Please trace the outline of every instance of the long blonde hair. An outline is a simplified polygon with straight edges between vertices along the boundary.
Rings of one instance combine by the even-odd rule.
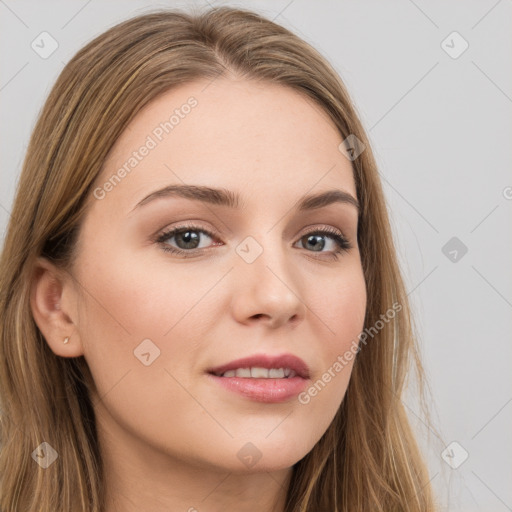
[[[361,347],[354,364],[346,395],[331,425],[313,449],[294,466],[286,504],[286,512],[433,511],[434,507],[426,466],[421,457],[401,399],[407,374],[412,367],[421,385],[424,381],[408,300],[396,256],[383,192],[369,141],[340,77],[317,51],[288,30],[255,13],[242,9],[222,7],[203,12],[160,11],[138,16],[114,26],[81,49],[63,69],[40,114],[29,143],[0,260],[0,403],[1,407],[0,510],[7,512],[103,511],[105,492],[93,410],[89,395],[93,381],[84,357],[60,358],[51,351],[32,317],[29,300],[35,260],[43,255],[66,271],[76,255],[76,242],[88,195],[114,142],[141,109],[163,92],[196,79],[212,79],[228,75],[280,84],[305,94],[328,114],[344,139],[352,133],[367,147],[352,163],[360,209],[358,240],[368,294],[365,329],[374,326],[395,302],[402,310]],[[30,455],[45,441],[57,450],[60,461],[44,470]]]

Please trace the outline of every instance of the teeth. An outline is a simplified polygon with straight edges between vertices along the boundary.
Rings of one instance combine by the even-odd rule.
[[[257,367],[253,367],[250,371],[250,374],[252,378],[268,378],[270,373],[269,369]],[[283,375],[284,377],[284,372]]]
[[[274,368],[270,369],[258,367],[254,367],[250,368],[239,368],[235,370],[229,370],[225,372],[220,376],[225,377],[231,377],[254,378],[291,378],[296,376],[296,372],[288,368]]]

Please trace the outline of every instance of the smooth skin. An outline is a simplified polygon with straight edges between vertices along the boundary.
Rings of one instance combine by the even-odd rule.
[[[253,401],[213,383],[206,373],[208,369],[253,354],[279,355],[292,352],[310,365],[310,387],[347,351],[364,327],[366,289],[357,242],[358,209],[347,203],[336,203],[310,211],[298,212],[294,206],[302,196],[337,188],[357,198],[351,163],[337,148],[343,140],[331,120],[312,100],[284,86],[234,78],[188,83],[153,100],[136,117],[114,145],[94,186],[101,187],[147,140],[154,130],[192,96],[199,102],[125,177],[98,200],[91,194],[78,242],[79,253],[71,276],[39,257],[31,301],[34,318],[53,352],[62,357],[85,356],[97,388],[93,397],[101,450],[105,464],[108,501],[107,512],[219,511],[257,512],[282,512],[293,465],[307,454],[328,428],[346,393],[353,360],[305,405],[296,398],[272,404]],[[225,188],[241,196],[242,208],[235,209],[179,197],[162,197],[137,208],[136,204],[151,193],[173,183]],[[161,233],[190,222],[213,235],[194,230],[197,249],[178,234],[159,243],[154,240]],[[344,234],[352,247],[331,257],[340,247],[330,235],[319,235],[318,244],[308,243],[308,235],[328,227]],[[250,236],[264,251],[250,264],[235,249]],[[147,366],[134,354],[143,340],[149,339],[161,353]],[[244,446],[262,458],[250,468],[237,455]],[[194,255],[186,258],[163,250],[170,246]]]

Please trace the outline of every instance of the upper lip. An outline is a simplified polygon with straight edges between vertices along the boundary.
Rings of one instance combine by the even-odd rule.
[[[257,367],[271,369],[288,368],[294,371],[299,376],[306,379],[309,378],[309,369],[307,365],[303,360],[296,356],[291,354],[285,354],[277,356],[271,356],[263,354],[257,354],[244,358],[238,359],[217,367],[209,369],[208,372],[213,374],[220,375],[229,370],[235,370],[239,368],[246,368]]]

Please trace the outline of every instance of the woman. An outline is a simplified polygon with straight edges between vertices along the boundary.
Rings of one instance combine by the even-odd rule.
[[[0,466],[1,510],[10,511],[277,511],[434,511],[428,476],[400,399],[410,361],[422,378],[406,296],[395,253],[383,193],[369,143],[344,86],[332,68],[312,47],[284,28],[250,11],[223,7],[201,14],[161,12],[136,17],[112,28],[84,47],[64,68],[41,113],[28,148],[0,263],[2,321],[0,372],[2,419]]]

